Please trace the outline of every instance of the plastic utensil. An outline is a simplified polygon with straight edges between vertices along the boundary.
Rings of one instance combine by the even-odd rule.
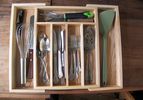
[[[108,33],[110,30],[112,28],[115,16],[115,11],[113,10],[106,10],[108,11],[104,11],[99,14],[100,26],[100,32],[102,33],[103,37],[103,60],[102,75],[102,84],[103,86],[107,85],[107,39]]]

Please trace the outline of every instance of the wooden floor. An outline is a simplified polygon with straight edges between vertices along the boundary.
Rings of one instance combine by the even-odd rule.
[[[28,0],[28,2],[34,2],[46,3],[49,5],[68,5],[80,5],[80,6],[88,4],[114,4],[119,5],[120,11],[122,39],[123,62],[123,70],[124,82],[124,86],[125,88],[128,87],[134,88],[135,87],[143,88],[143,41],[143,1],[141,0],[51,0],[53,1],[47,0]],[[16,3],[27,2],[26,0],[1,0],[0,3],[0,91],[3,92],[7,92],[8,90],[8,61],[9,57],[8,59],[9,52],[8,54],[9,46],[9,31],[10,13],[11,5],[13,2]]]

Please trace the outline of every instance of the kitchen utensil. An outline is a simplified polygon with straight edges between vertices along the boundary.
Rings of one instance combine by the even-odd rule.
[[[107,39],[108,33],[110,30],[112,28],[115,16],[115,11],[111,10],[106,10],[108,11],[104,11],[99,14],[100,28],[100,32],[102,33],[103,39],[102,37],[103,41],[103,60],[102,75],[102,84],[103,86],[107,85]]]
[[[62,31],[59,31],[58,36],[58,77],[60,78],[64,77],[64,73],[65,69],[64,71],[65,65],[65,56],[64,58],[65,54],[65,34],[64,30],[60,30]]]
[[[93,18],[94,16],[93,12],[89,11],[84,11],[86,12],[74,13],[68,13],[60,14],[53,12],[49,12],[45,14],[41,14],[39,14],[43,16],[44,15],[45,19],[46,17],[45,21],[67,21],[69,19],[84,19]]]
[[[71,57],[70,61],[71,59],[70,64],[70,73],[69,71],[70,75],[69,73],[70,78],[68,79],[73,80],[74,80],[78,78],[80,70],[80,59],[78,49],[80,47],[79,38],[76,37],[78,36],[72,35],[70,36],[69,37],[69,48],[71,56]]]
[[[33,40],[34,36],[33,32],[34,28],[34,16],[33,14],[30,18],[29,32],[28,35],[29,33],[29,39],[28,40],[29,44],[28,42],[29,45],[28,50],[29,48],[28,55],[28,59],[27,57],[28,61],[28,70],[27,79],[32,79],[33,77]]]
[[[58,60],[58,77],[60,81],[61,84],[65,84],[65,31],[60,28],[59,28],[57,29],[56,30],[57,36],[58,40],[57,38],[58,42],[58,56],[57,54]]]
[[[53,53],[54,51],[53,56],[53,63],[54,69],[53,67],[54,71],[53,76],[53,80],[54,84],[58,84],[59,82],[58,73],[57,75],[58,71],[58,61],[57,54],[58,56],[57,50],[58,52],[58,48],[57,45],[58,47],[57,42],[57,34],[58,34],[55,30],[53,33]]]
[[[46,57],[47,59],[47,54],[50,50],[50,42],[46,34],[45,33],[41,33],[40,37],[39,38],[39,47],[40,51],[39,54],[41,58],[42,68],[41,66],[40,76],[42,77],[43,81],[43,83],[48,84],[49,82],[49,76],[47,72],[47,67],[48,63],[47,65],[47,61]]]
[[[24,21],[25,11],[23,10],[19,10],[18,13],[16,25],[16,36],[17,44],[19,49],[20,55],[20,79],[21,77],[20,81],[21,85],[25,85],[26,83],[26,62],[28,47],[28,34],[29,33],[25,32],[26,28],[24,25]]]
[[[95,29],[91,26],[86,26],[84,30],[84,43],[85,57],[85,83],[91,83],[93,79],[93,70],[92,72],[93,68],[93,58],[92,60],[93,56],[92,58],[93,54],[92,56],[92,51],[95,47]]]

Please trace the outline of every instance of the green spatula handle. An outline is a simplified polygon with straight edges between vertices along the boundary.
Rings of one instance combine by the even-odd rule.
[[[103,67],[102,72],[103,70],[102,75],[102,84],[103,86],[107,85],[107,36],[103,36]]]

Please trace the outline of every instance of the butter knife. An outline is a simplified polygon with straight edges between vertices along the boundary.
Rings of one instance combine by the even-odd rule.
[[[58,33],[58,77],[61,78],[63,77],[62,66],[62,58],[61,60],[62,56],[62,44],[61,35],[62,34]]]

